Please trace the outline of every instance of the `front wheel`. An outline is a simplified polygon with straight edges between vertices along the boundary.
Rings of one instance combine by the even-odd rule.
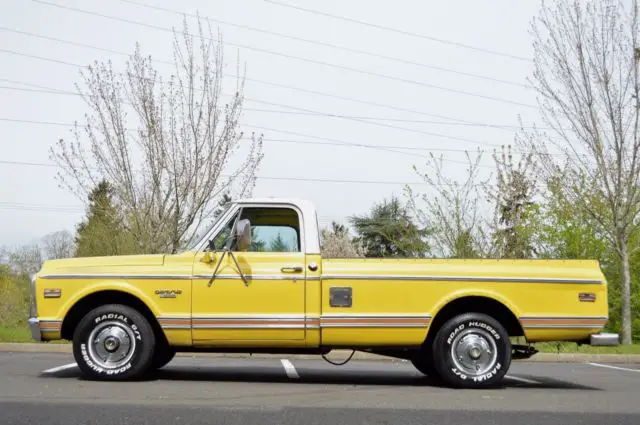
[[[163,344],[162,346],[157,346],[153,357],[152,364],[152,369],[160,369],[166,365],[174,358],[176,354],[176,350],[167,344]]]
[[[83,373],[91,379],[108,380],[122,380],[140,377],[150,368],[154,356],[155,342],[155,337],[151,326],[145,317],[136,310],[126,305],[112,304],[98,307],[92,310],[83,317],[74,332],[73,341],[73,352],[76,362]]]
[[[511,346],[508,334],[505,329],[498,321],[487,315],[478,313],[468,313],[454,317],[446,322],[439,330],[434,340],[434,365],[440,377],[450,386],[462,388],[483,388],[494,386],[500,382],[506,373],[511,363]]]

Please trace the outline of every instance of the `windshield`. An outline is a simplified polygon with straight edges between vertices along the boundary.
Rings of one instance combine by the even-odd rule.
[[[193,242],[186,249],[187,252],[196,250],[206,240],[204,240],[210,232],[219,222],[226,214],[232,206],[234,204],[230,203],[225,206],[213,220],[211,224],[202,231],[197,234],[193,239]]]
[[[221,250],[226,247],[230,237],[232,229],[235,223],[235,219],[231,219],[222,230],[217,233],[213,239],[210,239],[208,247],[214,251]],[[233,217],[237,217],[236,213]]]

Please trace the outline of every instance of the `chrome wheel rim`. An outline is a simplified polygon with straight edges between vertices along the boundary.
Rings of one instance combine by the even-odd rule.
[[[457,369],[469,376],[480,376],[485,374],[491,370],[495,365],[497,361],[497,345],[493,337],[486,330],[475,329],[467,329],[461,332],[456,336],[451,345],[451,354],[453,362]]]
[[[93,329],[88,339],[88,353],[92,361],[99,366],[105,369],[116,369],[124,365],[131,360],[136,348],[135,334],[129,326],[120,322],[112,321],[107,321],[99,324]]]

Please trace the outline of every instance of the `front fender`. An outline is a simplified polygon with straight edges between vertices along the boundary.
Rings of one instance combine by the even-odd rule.
[[[155,316],[160,316],[158,305],[143,291],[138,287],[131,284],[125,281],[100,281],[93,283],[84,285],[77,291],[73,292],[71,296],[61,305],[56,316],[61,319],[64,319],[72,308],[79,302],[86,297],[95,293],[103,291],[116,291],[125,293],[135,297],[144,303]]]

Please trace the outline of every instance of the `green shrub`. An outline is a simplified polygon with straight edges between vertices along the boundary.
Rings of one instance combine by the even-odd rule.
[[[0,266],[0,303],[0,327],[10,328],[22,326],[26,323],[29,311],[29,287],[27,278],[18,277],[13,274],[5,267]]]

